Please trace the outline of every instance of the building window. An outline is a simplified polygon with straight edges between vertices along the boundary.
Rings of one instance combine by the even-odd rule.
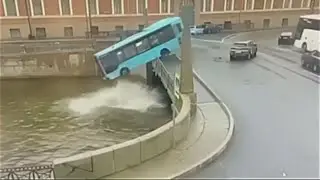
[[[21,33],[19,28],[14,28],[16,29],[10,29],[10,37],[13,39],[21,38]]]
[[[264,4],[265,0],[255,0],[254,3],[255,1],[254,5],[254,9],[263,9],[264,8]],[[250,5],[252,4],[252,0],[251,0],[251,4]]]
[[[226,7],[225,7],[227,11],[231,11],[232,7],[232,0],[226,0]]]
[[[143,24],[139,24],[138,26],[138,30],[141,31],[144,29],[144,25]]]
[[[61,8],[60,11],[61,15],[71,15],[71,0],[61,0],[59,1],[60,3]]]
[[[94,35],[98,35],[99,33],[99,27],[97,26],[91,26],[91,34]]]
[[[244,20],[245,28],[247,29],[251,29],[252,27],[251,28],[252,24],[251,20]]]
[[[36,28],[36,37],[39,38],[46,38],[46,29],[44,28]]]
[[[246,7],[245,6],[246,10],[252,10],[252,0],[247,0]],[[256,3],[254,8],[256,9]],[[263,8],[263,4],[262,6],[261,10]],[[256,1],[257,1],[258,0],[256,0]]]
[[[204,0],[201,0],[200,7],[200,11],[203,12],[204,8]]]
[[[168,13],[168,4],[169,6],[168,0],[161,0],[161,12],[164,13]]]
[[[95,0],[88,0],[87,4],[88,2],[88,7],[90,7],[90,14],[97,15],[97,11],[98,13],[97,8],[97,1]]]
[[[270,26],[270,19],[264,19],[263,22],[263,28],[269,28]]]
[[[18,16],[18,11],[17,0],[6,0],[4,1],[5,5],[5,15],[8,16]]]
[[[143,39],[142,41],[138,42],[135,44],[138,54],[141,53],[145,52],[146,51],[150,48],[149,44],[148,39]]]
[[[283,18],[282,21],[282,27],[287,27],[288,25],[288,18]]]
[[[121,25],[117,25],[116,27],[115,25],[115,30],[116,32],[120,32],[124,30],[124,27]]]
[[[138,0],[138,12],[139,14],[143,14],[144,9],[146,6],[146,0]]]
[[[32,6],[31,5],[32,9],[33,15],[37,16],[38,15],[44,15],[43,6],[42,0],[31,0],[32,4],[31,2]]]
[[[206,12],[210,12],[211,11],[212,1],[213,0],[206,0],[206,5],[205,10]]]
[[[122,0],[114,0],[114,14],[122,14]]]
[[[73,27],[64,27],[64,36],[67,37],[73,37]]]

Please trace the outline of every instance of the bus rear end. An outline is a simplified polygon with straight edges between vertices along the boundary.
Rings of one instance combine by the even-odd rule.
[[[301,16],[298,23],[295,34],[295,37],[294,46],[298,48],[302,48],[303,51],[312,51],[318,49],[319,45],[320,21],[320,14],[315,14],[317,15],[309,15]]]

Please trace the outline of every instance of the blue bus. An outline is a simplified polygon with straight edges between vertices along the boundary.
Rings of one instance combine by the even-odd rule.
[[[106,78],[109,79],[114,79],[120,76],[129,74],[131,70],[139,66],[147,63],[156,59],[161,58],[170,54],[170,53],[174,53],[180,49],[183,25],[180,17],[170,17],[158,21],[145,28],[140,32],[133,35],[95,54],[94,55],[96,62]]]

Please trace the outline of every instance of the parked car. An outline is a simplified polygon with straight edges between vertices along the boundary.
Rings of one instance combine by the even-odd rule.
[[[197,35],[205,33],[204,32],[205,25],[193,25],[195,26],[190,26],[190,31],[191,35]]]
[[[220,26],[213,24],[206,24],[204,28],[204,34],[210,34],[217,33],[221,32],[222,29],[221,26]]]
[[[293,33],[291,32],[282,32],[278,38],[278,45],[293,45],[294,43]]]
[[[253,40],[249,40],[247,41],[243,41],[235,42],[231,48],[230,51],[230,61],[235,60],[239,58],[244,58],[248,59],[248,60],[253,58],[256,57],[257,51],[258,51],[257,44],[252,41]]]
[[[315,50],[310,53],[306,53],[301,56],[301,66],[304,68],[317,74],[320,74],[320,50]]]

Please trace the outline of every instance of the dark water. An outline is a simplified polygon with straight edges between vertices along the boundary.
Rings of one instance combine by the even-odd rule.
[[[140,78],[132,78],[115,81],[104,81],[99,77],[94,78],[66,78],[11,80],[1,80],[1,95],[0,148],[1,152],[0,157],[1,167],[6,167],[27,165],[34,164],[46,164],[56,158],[69,156],[82,152],[109,146],[118,143],[134,138],[142,134],[149,132],[167,122],[170,118],[170,114],[166,99],[161,92],[157,89],[150,90],[146,88]]]

